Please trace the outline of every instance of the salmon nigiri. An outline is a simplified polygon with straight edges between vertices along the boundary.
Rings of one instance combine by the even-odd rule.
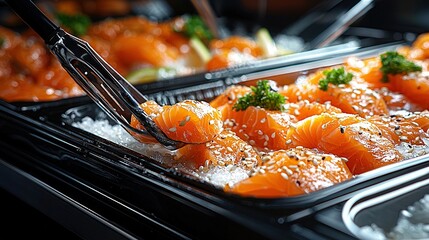
[[[301,146],[309,148],[316,148],[324,152],[331,153],[348,159],[347,164],[353,174],[359,174],[389,164],[403,160],[402,155],[396,150],[394,145],[385,135],[384,137],[381,130],[374,124],[364,119],[351,114],[322,114],[307,118],[297,123],[294,128],[290,128],[287,135],[287,140],[291,147]]]
[[[313,149],[308,149],[301,147],[291,149],[273,152],[263,157],[264,162],[262,166],[258,168],[250,178],[241,181],[231,186],[227,185],[224,191],[231,192],[245,196],[262,197],[284,197],[297,195],[316,191],[346,180],[353,177],[343,159],[332,154],[325,154]]]
[[[223,129],[222,124],[221,113],[217,110],[205,102],[190,100],[186,100],[175,104],[161,107],[155,101],[149,101],[141,105],[142,109],[150,116],[161,130],[168,138],[186,143],[202,143],[207,142],[215,138]],[[132,116],[131,125],[136,128],[141,129],[145,128]],[[143,142],[154,142],[151,137],[139,136],[139,140]]]

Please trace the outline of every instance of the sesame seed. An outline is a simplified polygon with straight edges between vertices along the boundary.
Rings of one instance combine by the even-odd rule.
[[[298,109],[295,109],[294,111],[294,115],[299,115],[300,113]]]
[[[270,162],[269,160],[266,164],[271,166],[272,165],[273,165],[277,162],[275,161],[271,159],[270,158]]]
[[[171,132],[176,132],[177,128],[176,130],[176,127],[173,127],[168,130]]]
[[[216,122],[214,120],[210,120],[209,123],[209,125],[212,125]]]
[[[263,169],[259,169],[259,171],[261,174],[265,174],[265,170]]]
[[[229,152],[233,152],[233,149],[232,148],[228,146],[227,149]]]
[[[260,121],[260,123],[265,123],[266,122],[266,118],[262,118]]]
[[[251,145],[255,145],[255,141],[254,140],[250,140],[249,143]]]
[[[286,141],[287,146],[288,145],[292,143],[292,141],[293,140],[289,139],[287,140]]]
[[[183,126],[188,122],[185,120],[183,120],[179,122],[179,126]]]
[[[284,169],[287,175],[292,175],[293,173],[293,171],[286,167],[282,168]]]
[[[242,126],[243,129],[247,128],[247,126],[248,125],[244,124]]]
[[[286,180],[290,179],[289,178],[288,175],[282,172],[279,174]]]
[[[407,141],[408,139],[408,137],[406,136],[401,136],[398,138],[402,141]]]
[[[245,149],[248,150],[252,150],[253,148],[251,146],[247,145],[245,145]]]
[[[276,132],[274,132],[271,134],[271,138],[275,138],[276,134]]]
[[[265,168],[270,171],[274,169],[275,166],[274,165],[270,165],[267,167]]]
[[[258,135],[263,135],[263,132],[260,130],[257,131]]]

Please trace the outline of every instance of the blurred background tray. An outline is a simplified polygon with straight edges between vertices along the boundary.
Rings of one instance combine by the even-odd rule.
[[[396,4],[383,1],[358,0],[348,1],[333,0],[325,1],[321,6],[319,1],[309,0],[298,3],[271,1],[211,1],[219,22],[231,32],[250,37],[254,36],[255,31],[263,27],[267,28],[272,33],[273,37],[299,33],[306,42],[310,42],[313,38],[308,35],[326,28],[352,7],[361,4],[362,12],[355,17],[355,22],[340,35],[338,39],[328,47],[294,54],[255,61],[212,72],[201,72],[185,76],[169,77],[165,79],[145,84],[138,84],[139,89],[144,90],[158,91],[164,88],[176,87],[183,87],[201,84],[209,80],[220,79],[247,73],[282,67],[339,56],[372,46],[395,42],[411,43],[418,34],[424,31],[424,26],[416,27],[409,27],[410,23],[405,21],[393,27],[390,22],[385,22],[386,28],[371,25],[376,15],[374,11],[380,11],[380,6],[388,5],[394,8]],[[108,13],[108,7],[94,11],[95,1],[91,4],[84,1],[80,2],[82,9],[96,21],[112,18],[121,18],[125,16],[134,15],[144,16],[154,21],[163,21],[183,14],[196,13],[190,1],[180,4],[176,1],[145,1],[141,0],[129,1],[118,1],[104,4],[107,6],[117,4],[116,8],[123,9],[121,14],[115,11]],[[2,24],[15,29],[26,28],[4,4],[1,8]],[[37,104],[33,102],[15,102],[14,105],[19,107]],[[59,1],[36,1],[43,5],[51,6]],[[421,11],[424,7],[420,8],[417,1],[415,8]],[[236,9],[242,9],[238,15],[234,10]],[[307,18],[302,18],[303,14],[307,14]],[[103,16],[102,11],[107,11]],[[313,24],[316,19],[318,24]],[[386,19],[392,16],[388,15]]]

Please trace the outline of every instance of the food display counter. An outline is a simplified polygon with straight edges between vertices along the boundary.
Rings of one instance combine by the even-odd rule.
[[[282,180],[269,180],[263,187],[251,186],[261,191],[243,191],[233,187],[247,180],[264,175],[272,169],[263,162],[271,151],[276,153],[288,150],[275,147],[283,145],[270,141],[278,135],[271,134],[263,141],[239,139],[256,153],[260,163],[250,162],[248,155],[239,159],[246,164],[255,164],[250,171],[235,161],[230,164],[196,161],[199,156],[183,158],[168,151],[158,144],[138,143],[111,119],[88,97],[84,95],[69,96],[47,101],[0,100],[0,188],[54,221],[54,225],[66,229],[63,234],[86,239],[203,239],[207,238],[294,239],[365,239],[374,236],[396,236],[393,230],[399,213],[424,196],[424,190],[429,166],[428,149],[424,137],[427,131],[419,130],[419,138],[408,144],[414,151],[398,147],[403,141],[394,146],[399,156],[396,160],[363,170],[361,163],[383,151],[393,151],[387,148],[362,158],[320,145],[313,147],[298,144],[296,139],[286,138],[284,143],[296,149],[308,148],[306,159],[314,155],[320,156],[320,162],[313,158],[314,176],[321,173],[317,169],[328,158],[344,167],[346,179],[327,177],[308,189],[304,187],[303,179],[291,180],[308,166],[300,162],[278,170]],[[376,2],[373,7],[340,36],[341,43],[284,56],[265,59],[215,70],[203,70],[166,79],[134,84],[147,98],[161,105],[174,105],[187,99],[210,102],[214,107],[214,101],[234,86],[254,87],[264,79],[273,80],[279,86],[268,89],[284,93],[291,109],[300,104],[304,91],[288,95],[287,91],[300,82],[311,82],[312,76],[343,66],[363,79],[369,74],[357,71],[363,67],[349,59],[376,60],[385,52],[398,52],[414,59],[421,57],[409,53],[416,52],[416,38],[422,34],[417,27],[409,32],[398,29],[373,29],[364,36],[361,29],[368,29],[368,19],[385,1]],[[391,83],[384,82],[383,90],[367,85],[366,95],[383,102],[386,113],[380,117],[408,119],[410,115],[400,115],[402,111],[412,112],[426,121],[425,102],[401,92],[390,89],[401,89]],[[307,119],[326,115],[332,104],[339,119],[352,116],[371,128],[376,124],[367,120],[379,114],[370,111],[378,111],[362,105],[357,109],[344,103],[337,104],[335,99],[343,96],[330,94],[322,105],[326,107],[322,112],[309,117],[294,113],[289,128],[296,129]],[[364,84],[354,79],[336,86],[326,83],[332,91],[347,91],[348,84]],[[384,136],[389,130],[377,125],[379,141],[396,141]],[[387,208],[391,209],[392,221],[387,224],[378,216]],[[269,181],[283,181],[300,190],[286,190]],[[341,134],[349,134],[354,129],[343,120],[339,129]],[[234,152],[230,144],[222,156],[228,156]],[[365,141],[375,146],[373,138],[365,140],[356,137],[358,143]],[[395,96],[407,100],[395,101],[385,96]],[[222,128],[233,127],[223,118]],[[349,101],[354,101],[359,94],[352,90],[350,94],[356,95]],[[416,121],[417,127],[423,129],[428,127]],[[306,106],[311,106],[311,101],[304,98]],[[233,134],[244,136],[243,129]],[[319,81],[316,92],[323,91]],[[230,98],[225,104],[229,106],[234,99]],[[327,127],[323,126],[313,132],[322,131]],[[267,118],[257,121],[264,125]],[[291,129],[284,136],[290,137]],[[169,128],[171,132],[176,132],[176,128]],[[224,115],[226,110],[218,108]],[[270,187],[280,192],[270,191]],[[412,136],[415,132],[406,133]]]

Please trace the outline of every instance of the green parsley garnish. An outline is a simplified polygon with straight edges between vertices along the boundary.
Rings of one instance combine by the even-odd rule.
[[[261,80],[257,82],[256,88],[255,86],[251,86],[252,93],[249,93],[242,97],[238,99],[238,101],[234,104],[233,109],[237,111],[241,111],[245,110],[250,106],[258,106],[264,108],[268,110],[282,110],[282,107],[285,102],[285,97],[273,89],[270,84],[270,80]]]
[[[184,21],[185,21],[184,25],[179,28],[176,25],[174,30],[181,33],[190,38],[195,37],[199,39],[204,42],[207,42],[213,39],[213,35],[207,26],[201,18],[197,15],[191,15],[193,16],[188,16],[184,17]]]
[[[345,84],[349,83],[352,79],[354,74],[348,73],[345,71],[344,67],[340,67],[340,68],[328,70],[324,70],[323,73],[326,77],[326,78],[319,80],[319,88],[324,91],[327,91],[329,83],[336,85]]]
[[[394,52],[390,51],[392,52],[387,52],[380,55],[382,66],[380,70],[382,71],[383,75],[382,81],[384,82],[388,82],[388,74],[404,74],[412,72],[422,71],[422,67],[417,65],[413,62],[409,61],[402,55],[397,52]]]
[[[88,29],[91,24],[91,21],[89,17],[85,15],[80,14],[72,15],[67,14],[58,12],[57,14],[56,12],[56,17],[60,24],[61,25],[67,28],[71,31],[71,33],[77,36],[85,35]]]

